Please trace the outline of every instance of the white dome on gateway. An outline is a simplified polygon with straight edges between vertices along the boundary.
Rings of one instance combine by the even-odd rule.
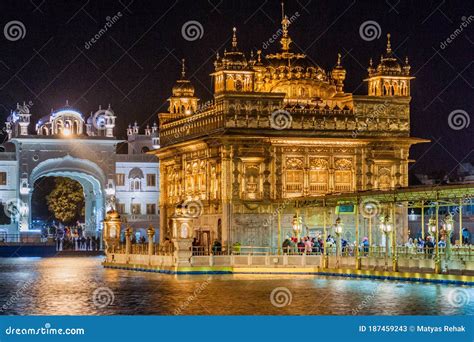
[[[46,136],[81,136],[85,135],[90,136],[100,136],[113,137],[113,129],[115,126],[115,121],[116,117],[114,112],[110,106],[106,109],[99,108],[95,113],[91,113],[87,120],[81,112],[69,105],[68,101],[66,101],[66,105],[58,110],[54,110],[52,109],[50,114],[43,117],[36,123],[36,131],[37,135]]]
[[[36,131],[38,135],[82,135],[84,128],[84,117],[82,113],[72,107],[70,107],[67,101],[65,106],[57,110],[52,110],[50,114],[40,119],[36,126]]]

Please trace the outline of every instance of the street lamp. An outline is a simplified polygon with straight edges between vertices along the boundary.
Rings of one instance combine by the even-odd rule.
[[[343,229],[341,221],[342,220],[338,217],[335,222],[334,228],[337,239],[337,247],[336,252],[337,256],[340,256],[342,251],[341,238],[342,233]]]
[[[446,259],[450,259],[451,247],[451,234],[453,229],[454,223],[453,216],[451,213],[447,213],[444,219],[443,228],[443,234],[445,238],[446,246]]]
[[[389,245],[388,241],[389,239],[389,235],[392,230],[392,225],[390,221],[390,216],[388,215],[382,215],[380,218],[380,228],[383,233],[385,237],[385,268],[389,267],[388,266],[388,261]]]
[[[435,237],[435,241],[436,239],[436,233],[437,229],[436,220],[432,215],[429,220],[428,227],[429,232]]]
[[[302,218],[296,214],[295,214],[292,221],[292,225],[293,231],[297,239],[298,241],[299,239],[302,228]]]

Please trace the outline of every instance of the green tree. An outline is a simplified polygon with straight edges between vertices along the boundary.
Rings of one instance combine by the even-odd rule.
[[[68,178],[60,177],[55,178],[55,186],[51,193],[46,197],[49,211],[53,214],[56,219],[66,224],[71,224],[81,219],[84,215],[84,195],[82,186],[76,181]]]

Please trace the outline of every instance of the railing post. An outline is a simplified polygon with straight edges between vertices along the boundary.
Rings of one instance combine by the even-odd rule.
[[[435,266],[434,271],[437,275],[441,273],[441,259],[439,253],[439,200],[437,197],[436,207],[435,205],[436,210],[435,217],[436,224],[436,228],[435,235],[436,233],[435,240]]]
[[[209,266],[212,266],[210,267],[214,266],[214,254],[212,253],[210,253],[209,258]]]
[[[125,231],[125,249],[126,259],[128,262],[128,258],[131,253],[131,237],[130,239],[132,232],[130,226],[127,226],[126,230]]]
[[[359,239],[360,241],[359,234],[359,200],[358,200],[355,206],[355,234],[356,238],[355,249],[355,261],[356,269],[359,270],[361,269],[361,258],[359,252]]]
[[[323,268],[326,269],[329,267],[329,257],[327,249],[327,216],[326,218],[327,213],[325,201],[323,199],[323,211],[324,209],[323,216],[323,228],[324,232],[323,241],[323,254],[322,259],[323,257]]]
[[[396,228],[397,230],[396,223],[396,217],[395,202],[392,203],[392,208],[391,208],[393,220],[392,237],[392,271],[394,272],[398,272],[398,261],[396,235]]]
[[[155,234],[155,229],[150,225],[148,229],[147,228],[148,242],[148,255],[151,257],[154,253],[154,243],[153,239]]]

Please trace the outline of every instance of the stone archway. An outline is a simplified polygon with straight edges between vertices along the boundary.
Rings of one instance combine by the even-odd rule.
[[[69,155],[61,158],[55,158],[46,160],[38,164],[31,172],[28,178],[28,183],[33,188],[26,191],[20,191],[20,199],[23,203],[27,203],[29,208],[31,208],[31,198],[35,182],[42,177],[66,177],[78,181],[83,187],[85,199],[85,229],[87,233],[93,235],[102,230],[102,224],[107,208],[107,201],[113,202],[113,194],[107,192],[106,185],[106,176],[100,167],[96,164],[88,160],[72,157]],[[31,224],[32,214],[30,209],[20,217],[20,230],[26,231]]]

